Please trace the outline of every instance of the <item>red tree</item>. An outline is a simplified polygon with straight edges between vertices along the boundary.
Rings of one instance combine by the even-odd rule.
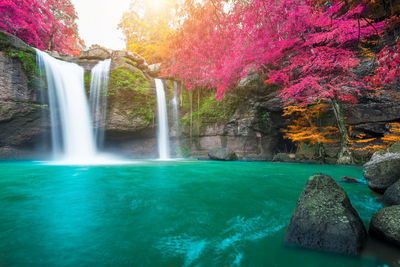
[[[0,29],[15,35],[23,40],[30,45],[43,50],[48,49],[57,51],[63,53],[78,54],[82,43],[77,33],[77,26],[75,22],[77,17],[73,6],[69,0],[14,0],[0,0]]]

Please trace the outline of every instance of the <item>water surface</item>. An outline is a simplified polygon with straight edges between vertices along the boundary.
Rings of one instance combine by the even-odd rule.
[[[285,228],[308,177],[315,173],[325,173],[338,180],[343,175],[362,179],[361,169],[357,167],[302,164],[292,164],[257,162],[159,161],[141,161],[130,165],[116,166],[50,166],[35,162],[20,161],[10,162],[0,162],[0,266],[32,265],[43,266],[119,266],[123,265],[138,266],[375,266],[381,264],[375,255],[360,257],[350,257],[285,247],[283,243]],[[366,225],[371,217],[381,206],[378,197],[371,192],[365,184],[341,184]]]

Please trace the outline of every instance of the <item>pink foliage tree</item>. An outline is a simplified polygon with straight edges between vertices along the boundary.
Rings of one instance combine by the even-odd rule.
[[[253,0],[249,1],[238,1],[227,11],[222,1],[205,4],[197,16],[202,17],[202,20],[190,19],[186,21],[172,44],[171,60],[166,65],[163,73],[182,78],[189,89],[198,86],[217,87],[217,97],[222,98],[225,91],[232,87],[243,77],[253,71],[260,71],[266,75],[266,82],[279,84],[282,89],[281,96],[284,102],[305,106],[318,100],[327,100],[332,102],[342,137],[342,148],[341,155],[347,154],[347,134],[339,102],[346,101],[355,102],[364,82],[356,77],[352,71],[359,63],[356,52],[357,44],[362,38],[379,33],[383,27],[384,23],[375,23],[363,17],[366,6],[361,4],[350,7],[335,2],[325,6],[317,5],[314,1],[282,0]]]
[[[23,40],[30,45],[43,50],[48,49],[57,51],[63,53],[77,54],[83,44],[80,39],[77,32],[77,26],[75,21],[77,17],[73,6],[69,0],[2,0],[0,3],[0,29],[15,35]]]

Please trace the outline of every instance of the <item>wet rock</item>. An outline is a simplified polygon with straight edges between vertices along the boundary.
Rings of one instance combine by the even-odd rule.
[[[386,189],[397,181],[400,177],[400,153],[394,153],[388,152],[381,155],[375,153],[371,160],[364,165],[364,176],[366,180],[369,187],[374,191],[379,193],[383,193]]]
[[[400,246],[400,205],[394,205],[396,206],[387,207],[380,210],[372,217],[369,230],[370,235],[378,239],[386,241],[398,246]]]
[[[308,181],[299,199],[296,207],[293,213],[285,235],[285,243],[292,244],[311,249],[341,253],[353,255],[357,255],[367,239],[366,231],[358,214],[351,204],[349,199],[341,187],[328,175],[320,174],[311,177]]]
[[[340,180],[343,182],[350,183],[360,183],[358,180],[358,179],[346,176],[342,176]]]
[[[213,148],[215,149],[211,149],[211,150],[208,154],[209,158],[213,160],[228,161],[236,160],[238,159],[236,153],[233,151],[229,149],[225,148]]]
[[[399,180],[388,188],[385,192],[383,198],[383,202],[387,205],[391,206],[392,205],[400,205],[400,180]]]

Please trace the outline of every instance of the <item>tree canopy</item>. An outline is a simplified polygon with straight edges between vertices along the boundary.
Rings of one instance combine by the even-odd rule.
[[[0,3],[0,29],[15,35],[23,40],[30,45],[43,50],[47,49],[56,51],[65,54],[78,54],[83,44],[82,40],[79,37],[76,21],[77,17],[74,7],[69,0],[2,0]]]

